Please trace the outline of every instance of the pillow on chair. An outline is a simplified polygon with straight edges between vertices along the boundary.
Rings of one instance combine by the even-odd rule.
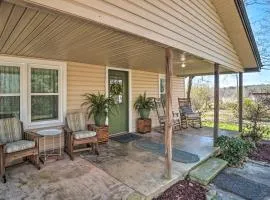
[[[12,142],[16,142],[17,141],[22,140],[22,134],[21,123],[18,119],[14,118],[7,118],[3,119],[0,119],[0,142],[4,144]]]
[[[74,132],[87,130],[86,123],[86,119],[84,113],[80,112],[73,112],[75,113],[71,113],[67,114],[67,123],[69,128]]]

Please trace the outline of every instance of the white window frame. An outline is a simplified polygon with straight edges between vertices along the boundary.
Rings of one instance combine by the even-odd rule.
[[[159,91],[158,90],[159,98],[161,98],[161,94],[166,94],[166,86],[164,89],[164,93],[162,93],[160,92],[161,88],[160,86],[161,84],[161,79],[164,79],[166,82],[165,78],[165,74],[159,74],[159,80],[158,85],[159,83],[158,87]]]
[[[20,118],[24,125],[24,129],[33,129],[49,127],[60,126],[64,125],[64,117],[66,113],[67,95],[67,66],[66,62],[54,61],[27,58],[4,56],[0,56],[0,64],[8,66],[20,66]],[[47,120],[35,122],[31,122],[31,97],[30,99],[31,93],[31,68],[58,69],[58,99],[59,103],[58,108],[58,120]]]
[[[19,96],[20,98],[20,118],[21,120],[24,116],[25,117],[22,112],[23,99],[23,95],[22,94],[24,93],[23,82],[22,76],[24,73],[23,67],[25,67],[25,65],[21,63],[14,63],[8,62],[4,62],[0,60],[0,65],[14,67],[18,67],[20,72],[20,92],[18,93],[0,93],[0,97],[3,96],[3,97],[8,96]]]

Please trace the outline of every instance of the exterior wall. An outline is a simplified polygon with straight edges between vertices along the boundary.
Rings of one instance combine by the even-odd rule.
[[[87,92],[98,92],[105,93],[106,71],[105,66],[99,66],[86,64],[76,63],[71,62],[67,66],[67,111],[76,110],[81,108],[82,99],[81,95]],[[133,105],[138,95],[143,94],[146,90],[147,96],[154,97],[159,97],[159,74],[157,73],[148,72],[137,70],[132,70],[131,83],[132,97],[131,107],[132,105],[132,130],[135,130],[136,124],[136,120],[138,116],[137,112],[133,109]],[[173,109],[176,110],[178,109],[177,97],[183,97],[184,93],[184,78],[173,77]],[[153,127],[159,125],[158,122],[156,112],[152,110],[151,116],[153,123]]]
[[[101,93],[105,93],[105,66],[99,66],[87,64],[76,63],[70,62],[72,63],[68,63],[67,72],[67,111],[75,110],[80,109],[83,98],[81,95],[85,93],[96,93],[100,92]]]
[[[76,0],[72,1],[60,0],[56,1],[50,0],[25,0],[25,1],[63,12],[99,23],[103,24],[107,26],[161,43],[187,52],[211,61],[219,63],[231,70],[242,71],[242,65],[230,39],[225,29],[222,21],[216,11],[216,9],[211,0],[163,0],[159,1],[153,0],[141,1],[143,0],[129,1],[119,1],[109,0],[105,1],[95,0],[90,1],[84,0]]]
[[[136,70],[132,70],[132,107],[137,97],[145,92],[146,92],[147,96],[152,97],[158,97],[159,93],[159,77],[157,73],[154,73]],[[152,126],[156,126],[158,125],[158,121],[157,116],[155,111],[151,111],[150,117],[152,120]],[[136,119],[138,118],[138,114],[133,108],[132,118],[133,116],[132,130],[136,130]]]

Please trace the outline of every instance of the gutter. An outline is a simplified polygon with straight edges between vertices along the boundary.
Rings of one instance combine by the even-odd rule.
[[[248,39],[253,52],[253,54],[256,60],[257,66],[256,68],[247,68],[245,71],[249,72],[254,71],[260,71],[262,67],[262,64],[260,56],[255,39],[252,30],[245,7],[243,0],[234,0],[240,17],[244,28]]]

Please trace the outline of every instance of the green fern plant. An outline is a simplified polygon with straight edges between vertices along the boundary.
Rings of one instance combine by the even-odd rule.
[[[88,116],[89,120],[93,115],[94,120],[96,125],[99,126],[105,125],[105,122],[109,112],[113,112],[116,105],[115,100],[111,97],[107,97],[103,94],[97,93],[99,94],[89,93],[84,93],[86,94],[82,95],[84,98],[84,102],[80,105],[82,106],[86,106],[87,112],[88,112]]]
[[[144,119],[148,118],[151,110],[154,109],[154,105],[153,98],[149,97],[148,98],[145,91],[143,95],[140,94],[137,98],[134,104],[134,109],[137,110],[140,115],[141,118]]]

